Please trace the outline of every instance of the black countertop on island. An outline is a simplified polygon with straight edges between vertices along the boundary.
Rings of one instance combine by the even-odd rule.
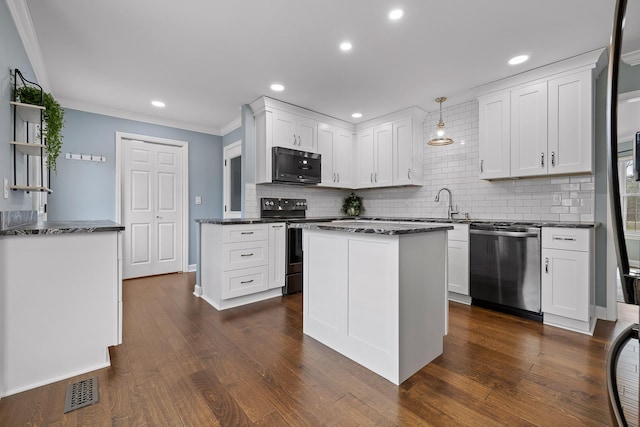
[[[294,223],[290,224],[290,228],[295,228],[315,230],[334,231],[353,233],[359,233],[385,235],[399,235],[420,233],[453,230],[452,226],[444,224],[440,225],[425,225],[417,223],[413,224],[400,224],[392,222],[374,221],[369,221],[347,220],[349,219],[332,222],[310,222]]]
[[[0,230],[0,236],[35,235],[45,235],[58,234],[79,233],[106,232],[113,231],[121,231],[126,228],[118,223],[108,220],[95,220],[93,221],[49,221],[33,223]]]

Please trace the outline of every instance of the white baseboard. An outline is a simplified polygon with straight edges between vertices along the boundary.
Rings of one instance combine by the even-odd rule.
[[[196,272],[197,270],[197,264],[189,264],[188,266],[188,270],[186,271],[191,272]]]
[[[599,319],[611,321],[615,321],[618,319],[612,319],[608,318],[607,309],[607,307],[597,306],[596,307],[596,318]]]
[[[202,295],[202,287],[200,285],[196,284],[194,288],[194,290],[193,294],[197,297],[201,297]]]

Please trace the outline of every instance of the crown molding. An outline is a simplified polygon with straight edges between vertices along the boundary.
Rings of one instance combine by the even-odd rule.
[[[38,83],[46,92],[51,92],[51,89],[40,47],[26,0],[6,0],[6,2],[22,42]]]
[[[635,66],[639,64],[640,64],[640,50],[636,50],[636,51],[631,52],[621,55],[622,59],[622,61],[631,66]]]
[[[226,135],[236,129],[240,128],[242,124],[241,119],[241,117],[238,117],[220,128],[221,132],[222,135]]]
[[[111,108],[93,104],[62,98],[57,99],[63,108],[70,109],[113,117],[163,126],[207,134],[218,136],[223,136],[220,128],[203,126],[192,123],[155,117],[124,110]]]

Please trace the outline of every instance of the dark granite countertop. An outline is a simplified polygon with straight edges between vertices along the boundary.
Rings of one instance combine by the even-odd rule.
[[[384,235],[399,235],[452,230],[453,227],[445,224],[439,225],[405,224],[400,224],[392,222],[374,221],[362,221],[346,219],[332,222],[314,222],[292,223],[290,227],[295,228],[353,233],[360,233]]]
[[[115,222],[108,220],[96,220],[94,221],[49,221],[17,226],[16,227],[0,230],[0,236],[33,235],[65,234],[70,233],[87,233],[94,232],[123,231],[125,227]]]
[[[397,221],[408,222],[428,222],[454,224],[471,224],[494,225],[519,225],[535,227],[583,228],[594,228],[600,225],[596,222],[569,222],[535,221],[503,220],[456,219],[438,218],[426,218],[378,217],[337,217],[318,217],[296,218],[280,219],[268,218],[228,219],[215,218],[211,219],[197,219],[195,222],[224,225],[264,223],[283,222],[294,223],[323,222],[341,220],[357,220],[374,221],[393,222]]]

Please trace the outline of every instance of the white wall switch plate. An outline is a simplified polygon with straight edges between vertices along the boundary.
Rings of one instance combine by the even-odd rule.
[[[201,196],[195,196],[195,204],[197,205],[201,205],[202,203],[202,201]]]
[[[5,177],[3,180],[3,197],[4,199],[8,199],[9,195],[9,188],[8,179]]]

